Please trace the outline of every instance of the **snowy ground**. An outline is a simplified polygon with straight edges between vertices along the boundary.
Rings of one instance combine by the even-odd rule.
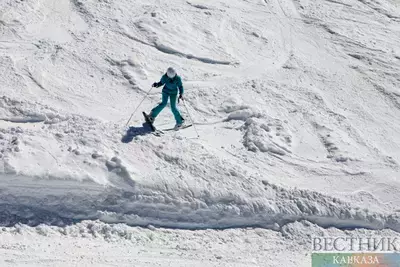
[[[107,224],[100,222],[83,221],[84,222],[62,228],[46,226],[29,227],[24,225],[19,225],[0,229],[1,242],[0,247],[0,266],[7,266],[144,266],[230,266],[234,267],[245,266],[311,266],[311,238],[316,236],[321,237],[364,238],[373,236],[400,240],[400,234],[389,230],[373,231],[360,229],[348,231],[344,231],[334,228],[324,229],[316,225],[303,221],[287,224],[279,231],[275,231],[258,228],[254,229],[200,230],[195,231],[130,227],[124,224]]]
[[[130,228],[124,225],[109,225],[101,223],[86,222],[64,228],[56,228],[40,227],[34,228],[20,227],[2,232],[2,245],[0,249],[2,256],[0,260],[1,267],[7,265],[52,266],[184,266],[265,266],[265,263],[274,262],[282,266],[288,266],[298,263],[305,263],[309,265],[310,257],[304,257],[307,252],[302,255],[294,253],[295,249],[303,246],[299,244],[292,244],[289,237],[284,237],[276,232],[261,229],[251,230],[238,229],[221,231],[207,230],[192,231],[180,230]],[[283,253],[287,256],[281,259]],[[284,248],[290,253],[283,252]]]
[[[2,0],[0,4],[0,203],[1,244],[0,261],[2,266],[47,265],[57,264],[126,265],[135,262],[140,266],[200,266],[310,266],[308,233],[364,235],[382,233],[396,235],[400,230],[400,18],[400,5],[397,1],[333,0],[322,1],[294,0],[147,1],[77,0]],[[144,125],[141,111],[148,111],[160,101],[160,88],[152,90],[130,122],[128,132],[125,124],[145,95],[170,65],[176,67],[184,82],[186,105],[196,126],[177,132],[169,132],[160,137],[150,134]],[[163,130],[175,125],[170,111],[167,107],[154,124]],[[185,105],[178,104],[183,116],[190,121]],[[156,229],[137,228],[149,225],[160,227]]]

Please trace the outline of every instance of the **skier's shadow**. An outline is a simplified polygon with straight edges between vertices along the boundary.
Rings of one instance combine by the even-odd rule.
[[[143,136],[148,134],[152,132],[152,130],[150,126],[146,123],[144,123],[143,122],[142,127],[135,127],[131,126],[123,137],[121,141],[124,143],[127,143],[132,142],[133,139],[138,136]]]

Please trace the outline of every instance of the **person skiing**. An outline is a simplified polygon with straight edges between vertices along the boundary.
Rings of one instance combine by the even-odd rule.
[[[155,82],[152,86],[157,88],[163,85],[162,94],[162,102],[152,109],[149,115],[149,118],[152,124],[155,119],[159,114],[166,106],[168,102],[168,99],[170,99],[171,110],[174,116],[176,123],[175,128],[180,128],[184,124],[184,120],[176,106],[177,97],[179,91],[179,99],[183,100],[184,89],[181,78],[176,72],[173,67],[169,67],[166,72],[161,78],[159,82]]]

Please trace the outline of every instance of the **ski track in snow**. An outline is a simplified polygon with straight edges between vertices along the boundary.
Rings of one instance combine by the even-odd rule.
[[[75,227],[88,230],[91,219],[102,229],[116,225],[149,226],[202,231],[208,229],[266,228],[301,242],[296,227],[325,231],[332,227],[344,230],[370,229],[377,234],[383,229],[400,232],[400,49],[400,6],[388,1],[339,0],[320,1],[296,0],[199,2],[174,0],[171,5],[154,0],[144,4],[139,1],[36,1],[0,2],[0,53],[0,160],[0,223],[8,234],[24,224],[22,231],[66,231]],[[152,135],[143,123],[141,111],[148,111],[160,101],[160,89],[153,89],[130,122],[130,132],[124,126],[132,112],[169,65],[175,65],[182,76],[186,92],[186,103],[201,138],[197,138],[193,127],[177,132],[171,131],[160,137]],[[154,124],[159,128],[168,128],[174,123],[168,106]],[[185,106],[178,104],[184,118],[190,120]],[[284,266],[296,266],[293,261]],[[41,224],[53,226],[41,228]]]

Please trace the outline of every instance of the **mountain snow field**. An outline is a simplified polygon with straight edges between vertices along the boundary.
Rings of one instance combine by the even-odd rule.
[[[184,0],[159,1],[115,0],[0,0],[0,266],[311,266],[312,237],[364,237],[375,236],[400,238],[400,3],[394,0],[220,0],[216,1]],[[178,103],[178,109],[191,127],[158,135],[152,133],[144,122],[143,111],[147,113],[161,101],[161,88],[152,87],[171,65],[183,80],[184,100]],[[176,125],[169,104],[156,119],[154,124],[157,129],[166,130]]]

